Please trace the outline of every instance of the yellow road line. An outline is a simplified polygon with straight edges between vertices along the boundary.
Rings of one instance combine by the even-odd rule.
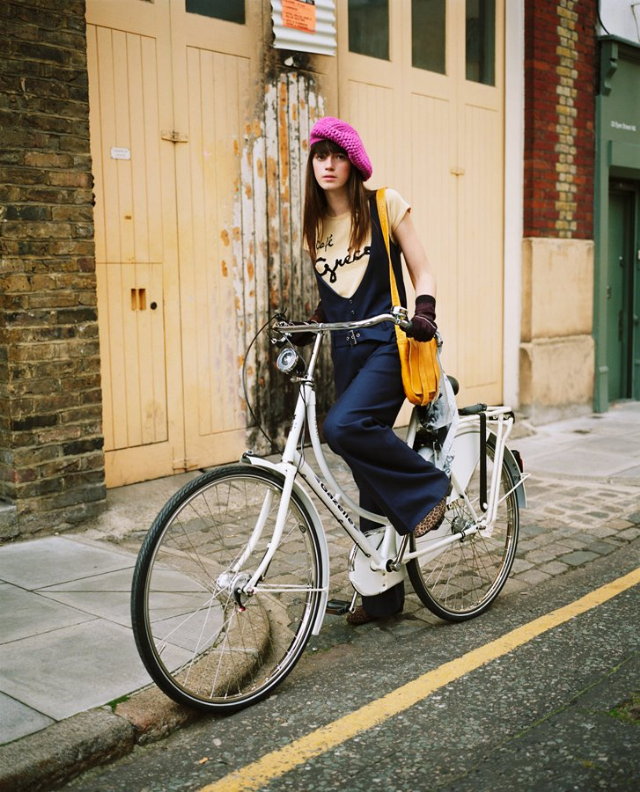
[[[426,698],[440,688],[491,661],[527,643],[534,638],[563,623],[603,603],[640,582],[640,567],[632,572],[597,589],[570,604],[538,618],[421,676],[362,707],[247,765],[231,773],[218,781],[200,788],[199,792],[256,792],[273,779],[281,776],[298,766],[394,716]]]

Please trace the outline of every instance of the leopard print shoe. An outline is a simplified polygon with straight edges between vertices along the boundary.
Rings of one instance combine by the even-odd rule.
[[[446,495],[418,524],[414,530],[413,534],[416,539],[422,537],[427,533],[436,529],[442,524],[446,511],[447,501],[446,503]]]

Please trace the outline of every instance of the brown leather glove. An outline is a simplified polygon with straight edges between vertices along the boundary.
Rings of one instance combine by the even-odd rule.
[[[435,298],[429,295],[421,295],[416,297],[416,302],[415,313],[411,320],[412,328],[407,331],[407,336],[415,338],[418,342],[427,342],[433,339],[437,330],[435,308],[436,303]]]

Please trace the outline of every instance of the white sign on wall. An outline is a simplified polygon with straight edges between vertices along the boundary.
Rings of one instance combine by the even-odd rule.
[[[121,160],[131,160],[131,153],[129,148],[121,147],[111,147],[110,151],[110,155],[112,159]]]

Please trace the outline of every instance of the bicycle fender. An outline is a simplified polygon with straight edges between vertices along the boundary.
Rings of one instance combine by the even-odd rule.
[[[515,484],[519,484],[515,490],[515,492],[519,508],[525,509],[527,505],[524,482],[520,468],[513,453],[509,447],[505,446],[504,453],[504,462],[510,473]]]
[[[293,490],[307,510],[316,530],[320,555],[321,569],[321,585],[320,606],[312,630],[312,635],[318,635],[323,624],[329,593],[329,552],[325,533],[317,510],[306,490],[299,485],[297,481],[294,481]],[[244,454],[241,461],[250,464],[255,467],[261,467],[278,473],[284,477],[282,466],[260,457]]]
[[[471,474],[478,461],[480,452],[479,445],[476,439],[477,430],[471,425],[456,437],[455,453],[452,465],[452,470],[460,486],[465,490]],[[513,453],[509,447],[505,445],[503,459],[503,463],[507,468],[512,477],[514,486],[519,485],[514,490],[519,508],[526,508],[526,496],[523,477],[519,466]],[[418,453],[429,461],[433,461],[433,450],[427,445],[426,447],[418,449]],[[495,450],[496,439],[495,434],[489,432],[487,439],[488,446]],[[453,497],[457,497],[459,493],[455,492]]]

